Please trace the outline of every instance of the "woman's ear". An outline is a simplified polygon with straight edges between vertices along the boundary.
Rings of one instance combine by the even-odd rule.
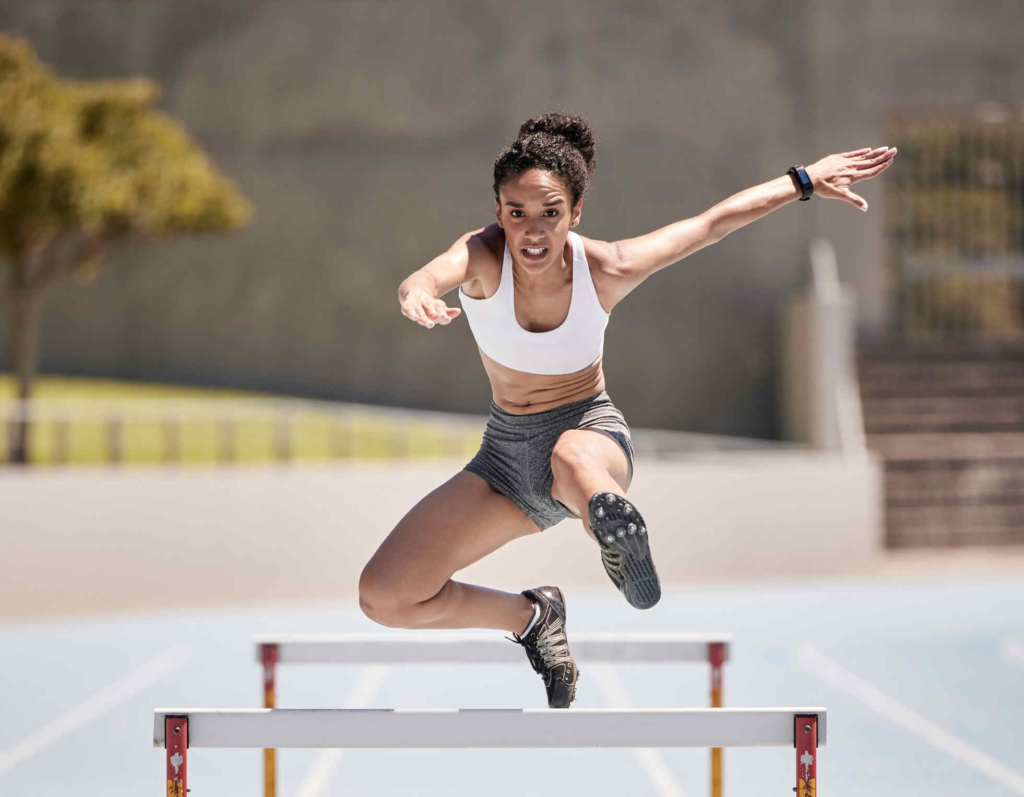
[[[500,228],[502,226],[501,213],[501,207],[499,199],[495,197],[495,211],[497,222]]]
[[[574,206],[571,214],[572,220],[569,227],[576,227],[580,222],[582,210],[582,197]]]

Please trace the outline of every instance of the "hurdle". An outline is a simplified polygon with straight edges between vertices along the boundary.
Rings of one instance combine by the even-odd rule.
[[[792,746],[796,749],[796,785],[793,790],[797,797],[817,797],[817,750],[826,743],[826,708],[755,708],[671,709],[473,709],[451,710],[332,709],[156,709],[154,719],[153,746],[165,748],[167,797],[186,797],[189,748],[289,748],[428,749],[689,747]]]
[[[402,634],[274,635],[262,635],[254,638],[257,660],[263,668],[264,709],[276,708],[276,667],[283,663],[351,664],[434,664],[445,663],[478,664],[486,663],[525,664],[525,657],[520,647],[501,637],[439,632],[413,632]],[[710,664],[710,707],[721,708],[723,704],[723,665],[729,658],[732,635],[727,633],[581,633],[572,635],[570,644],[574,657],[583,662],[620,663],[626,662],[669,663],[703,662]],[[722,749],[713,745],[710,754],[710,797],[722,797]],[[276,751],[269,747],[264,752],[264,797],[276,797]]]

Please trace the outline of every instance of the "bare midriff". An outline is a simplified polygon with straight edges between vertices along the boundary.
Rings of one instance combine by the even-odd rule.
[[[494,404],[511,414],[522,415],[542,412],[559,406],[588,398],[604,390],[605,384],[601,355],[595,362],[583,369],[570,374],[540,375],[511,369],[490,358],[478,347],[483,364],[491,385]]]

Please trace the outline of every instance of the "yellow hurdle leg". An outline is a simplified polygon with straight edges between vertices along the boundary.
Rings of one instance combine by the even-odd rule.
[[[711,748],[710,755],[711,783],[711,797],[722,797],[722,748]],[[712,690],[712,696],[711,707],[716,708],[722,707],[721,693],[721,689]]]
[[[264,789],[266,797],[275,797],[276,787],[276,749],[264,749]]]

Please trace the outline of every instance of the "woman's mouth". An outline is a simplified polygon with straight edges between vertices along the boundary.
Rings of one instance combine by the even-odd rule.
[[[547,247],[537,247],[539,248],[524,247],[521,251],[526,259],[538,261],[544,259],[548,250]]]

